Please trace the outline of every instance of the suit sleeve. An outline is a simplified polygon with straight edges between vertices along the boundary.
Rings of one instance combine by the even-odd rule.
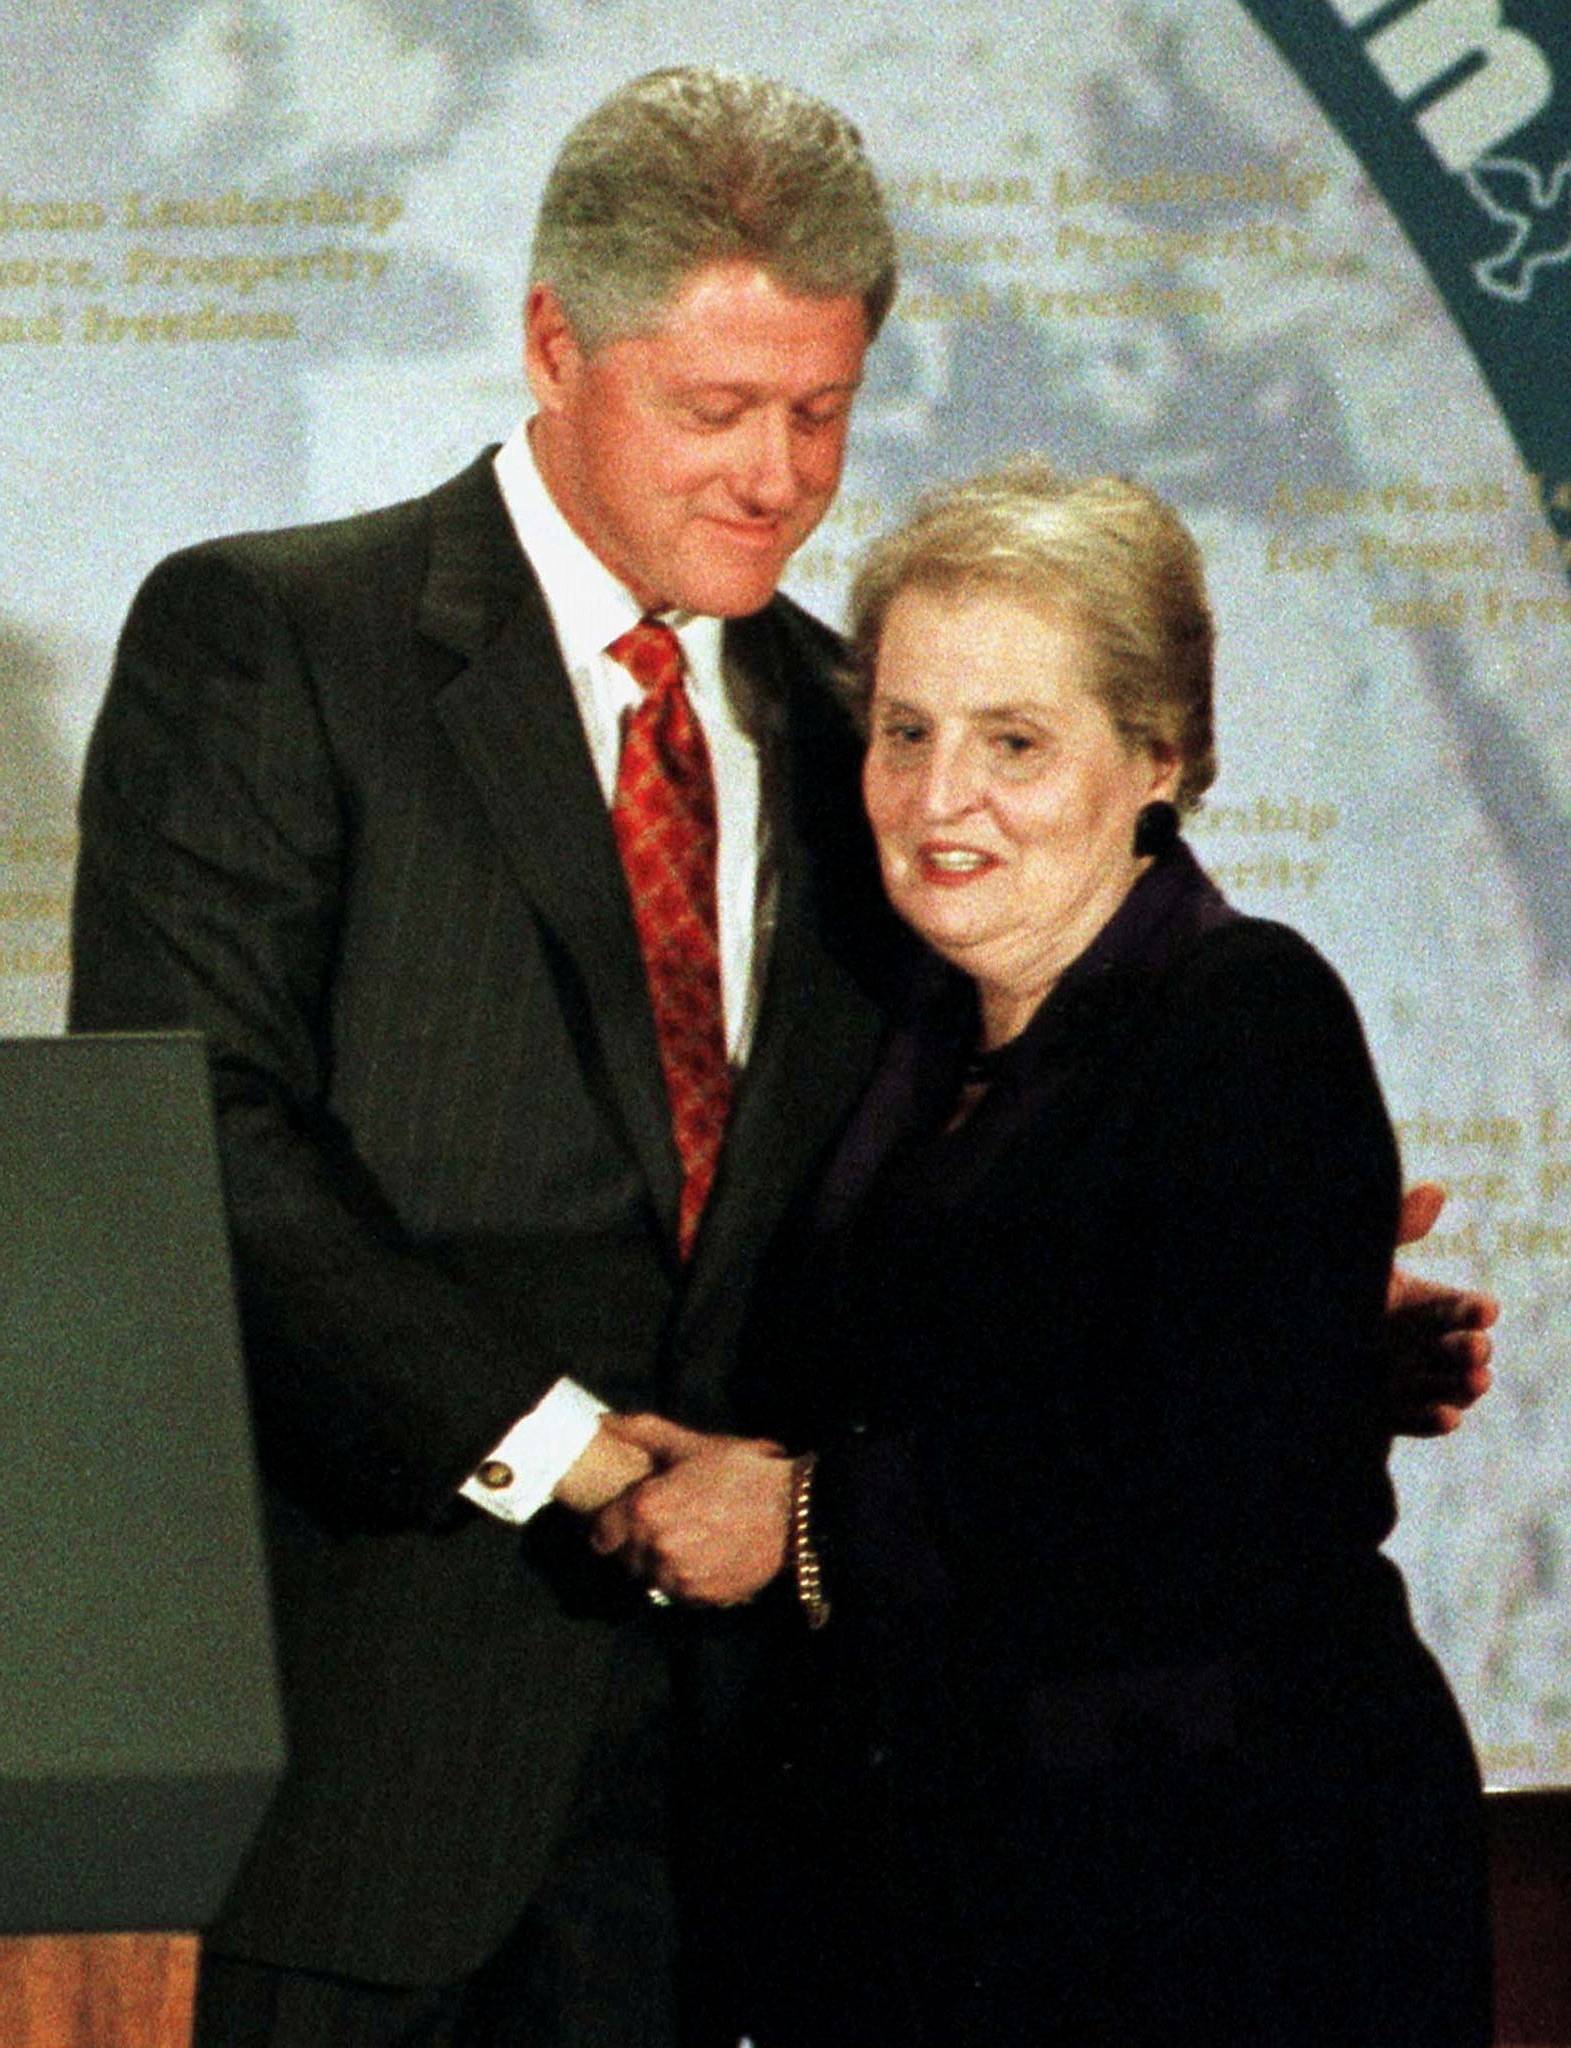
[[[1032,1215],[1030,1174],[1017,1181],[1000,1240],[955,1255],[997,1259],[985,1306],[942,1412],[918,1412],[895,1437],[847,1447],[839,1476],[826,1459],[826,1508],[843,1520],[837,1550],[883,1576],[883,1594],[961,1583],[995,1598],[1063,1643],[1094,1640],[1115,1615],[1152,1641],[1206,1640],[1339,1556],[1377,1544],[1391,1522],[1380,1324],[1400,1187],[1394,1144],[1352,1003],[1331,971],[1292,933],[1246,924],[1208,941],[1174,979],[1146,1038],[1098,1099],[1084,1173],[1049,1217]],[[1029,1134],[1039,1149],[1057,1142],[1052,1126]]]
[[[194,1029],[206,1034],[261,1454],[275,1476],[356,1519],[396,1524],[432,1517],[475,1463],[561,1370],[556,1361],[522,1359],[518,1340],[406,1233],[331,1108],[332,990],[353,834],[352,801],[339,776],[296,621],[265,573],[219,544],[172,558],[151,575],[131,609],[87,760],[81,802],[81,850],[74,911],[71,1027],[78,1030]]]

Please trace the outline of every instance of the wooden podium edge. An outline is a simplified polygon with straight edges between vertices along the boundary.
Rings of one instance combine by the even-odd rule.
[[[0,1937],[0,2040],[6,2048],[190,2048],[199,1942],[195,1934],[117,1934]]]

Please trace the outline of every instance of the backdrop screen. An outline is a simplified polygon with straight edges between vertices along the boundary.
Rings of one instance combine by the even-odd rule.
[[[1455,1441],[1401,1449],[1398,1556],[1496,1784],[1571,1781],[1571,831],[1565,682],[1571,543],[1571,43],[1558,5],[1363,0],[946,0],[948,4],[603,0],[64,0],[5,11],[0,37],[8,116],[0,130],[0,1032],[54,1032],[62,1022],[75,780],[122,616],[140,577],[171,547],[213,533],[327,516],[428,488],[520,417],[519,306],[530,219],[564,128],[621,79],[665,61],[707,60],[790,78],[852,113],[885,176],[903,242],[902,296],[873,357],[838,506],[798,556],[787,587],[835,620],[853,556],[928,481],[1021,448],[1142,476],[1177,502],[1204,544],[1219,618],[1221,780],[1194,828],[1197,851],[1236,902],[1308,932],[1354,987],[1413,1176],[1443,1178],[1452,1201],[1421,1265],[1502,1295],[1498,1389]]]

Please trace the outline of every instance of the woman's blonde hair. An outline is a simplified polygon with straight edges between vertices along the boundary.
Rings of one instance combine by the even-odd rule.
[[[1128,741],[1174,749],[1181,766],[1175,801],[1182,812],[1192,811],[1217,774],[1212,704],[1214,630],[1198,546],[1174,510],[1141,484],[1113,476],[1066,478],[1041,457],[1027,456],[971,479],[942,485],[925,494],[900,526],[870,546],[851,591],[849,691],[853,707],[865,716],[889,606],[910,588],[961,598],[998,592],[1069,621],[1086,633],[1097,657],[1088,683]]]

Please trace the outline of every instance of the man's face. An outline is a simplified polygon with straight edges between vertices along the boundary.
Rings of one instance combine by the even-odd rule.
[[[740,263],[703,266],[688,278],[651,332],[582,352],[550,287],[534,287],[526,315],[527,365],[538,410],[533,445],[543,476],[569,523],[646,610],[684,609],[716,616],[747,616],[770,601],[790,556],[823,517],[839,482],[852,399],[859,384],[867,341],[865,312],[858,297],[818,298],[789,293],[758,267]]]

